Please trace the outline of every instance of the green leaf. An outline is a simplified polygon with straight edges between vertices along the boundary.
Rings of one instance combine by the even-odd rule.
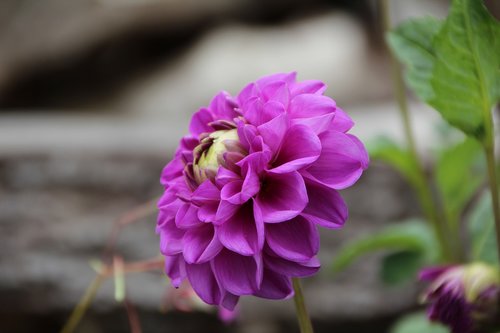
[[[424,312],[412,313],[414,314],[407,315],[397,321],[393,327],[391,328],[390,333],[448,333],[451,331],[446,327],[437,323],[430,322]]]
[[[405,21],[394,30],[387,35],[388,44],[395,55],[407,68],[407,70],[405,78],[408,84],[422,101],[428,101],[434,97],[434,95],[430,81],[435,60],[435,52],[432,44],[435,37],[442,26],[442,21],[432,17],[421,18]]]
[[[439,252],[437,242],[432,232],[422,220],[415,219],[389,226],[377,233],[353,241],[340,249],[333,263],[333,269],[338,272],[346,268],[361,256],[379,250],[404,251],[412,251],[422,253],[427,262],[432,262],[436,260],[436,256]]]
[[[496,246],[496,239],[494,219],[492,209],[492,205],[490,192],[485,192],[485,194],[480,198],[469,217],[467,227],[471,238],[472,254],[472,260],[481,261],[493,264],[498,263],[498,258]]]
[[[382,261],[381,272],[381,278],[384,283],[392,285],[396,284],[400,284],[411,280],[415,280],[418,272],[425,263],[426,261],[425,256],[419,251],[402,251],[391,253],[385,256]]]
[[[448,122],[468,134],[483,140],[485,132],[490,130],[485,122],[493,105],[498,101],[500,85],[500,29],[499,24],[489,13],[481,0],[454,0],[449,14],[442,28],[433,40],[433,46],[435,53],[435,60],[432,72],[431,82],[433,94],[432,98],[427,100],[431,106],[435,107]]]
[[[418,175],[418,163],[410,152],[400,147],[392,140],[386,137],[379,137],[368,143],[367,147],[372,160],[378,160],[388,164],[394,168],[404,176],[411,185],[418,187],[419,185],[420,179]]]
[[[485,179],[484,162],[481,146],[478,141],[469,138],[458,144],[441,152],[436,165],[435,174],[436,183],[443,199],[443,202],[448,221],[452,221],[456,225],[465,206],[471,199]],[[467,177],[467,181],[464,181],[464,177]]]

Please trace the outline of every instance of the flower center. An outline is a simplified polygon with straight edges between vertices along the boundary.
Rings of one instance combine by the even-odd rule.
[[[200,140],[200,144],[193,150],[193,172],[195,180],[199,184],[208,179],[214,179],[220,165],[224,163],[224,154],[227,152],[237,152],[241,151],[237,129],[232,129],[228,130],[219,130],[211,133]]]

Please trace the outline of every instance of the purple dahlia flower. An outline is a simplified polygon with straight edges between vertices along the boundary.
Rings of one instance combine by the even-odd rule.
[[[165,191],[159,202],[159,213],[157,231],[160,235],[160,249],[166,259],[166,271],[174,286],[178,286],[184,278],[188,278],[193,288],[203,301],[233,309],[241,295],[251,295],[271,299],[283,299],[293,295],[291,278],[309,276],[317,272],[320,265],[316,256],[319,248],[319,237],[317,225],[334,229],[342,227],[348,216],[347,206],[337,191],[353,185],[368,166],[368,156],[362,143],[354,136],[348,133],[354,122],[328,97],[322,95],[327,86],[319,81],[296,81],[296,73],[268,75],[249,84],[234,98],[224,91],[216,95],[208,107],[200,109],[192,118],[189,128],[190,133],[182,139],[173,159],[163,170],[161,180]]]
[[[480,333],[489,332],[490,326],[499,324],[498,302],[500,301],[500,282],[498,270],[494,268],[481,263],[474,263],[469,265],[432,268],[424,269],[420,274],[420,279],[432,282],[423,297],[424,302],[430,303],[428,310],[428,316],[430,320],[440,322],[450,327],[453,333]]]

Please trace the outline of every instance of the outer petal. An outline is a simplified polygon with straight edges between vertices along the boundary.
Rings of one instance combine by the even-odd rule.
[[[278,256],[291,261],[303,262],[308,261],[316,255],[319,249],[319,234],[315,225],[304,218],[299,216],[291,220],[282,223],[270,224],[266,224],[266,241],[269,246]]]
[[[186,269],[188,278],[194,290],[201,299],[205,302],[209,304],[215,305],[220,303],[221,299],[221,292],[218,284],[212,271],[210,263],[205,263],[203,264],[186,264]]]
[[[210,110],[213,112],[217,119],[222,119],[231,120],[239,115],[235,110],[237,108],[237,104],[227,92],[222,91],[214,97],[210,103]]]
[[[325,131],[330,130],[336,113],[328,113],[326,114],[312,117],[308,118],[296,118],[291,121],[292,125],[304,125],[310,128],[318,135]]]
[[[184,241],[183,254],[186,262],[190,264],[196,263],[196,264],[205,262],[212,259],[214,257],[222,250],[222,245],[215,233],[214,227],[210,224],[203,224],[197,228],[193,228],[187,231],[184,237]]]
[[[277,81],[268,84],[261,89],[263,99],[265,102],[272,101],[277,102],[282,105],[284,109],[288,108],[290,97],[290,93],[287,82],[281,81]]]
[[[173,256],[165,256],[165,270],[166,274],[170,277],[172,285],[176,288],[180,286],[182,281],[186,276],[186,272],[185,263],[183,259],[181,254]]]
[[[263,87],[274,82],[283,81],[287,83],[287,84],[291,84],[295,82],[297,73],[295,72],[292,72],[288,73],[280,73],[269,75],[259,78],[256,82],[256,84],[262,88]]]
[[[363,171],[366,167],[365,160],[366,152],[361,150],[356,142],[355,142],[347,135],[343,133],[334,131],[329,131],[323,133],[319,136],[322,144],[322,153],[316,162],[308,168],[300,172],[307,178],[334,189],[343,189],[352,185],[359,179]]]
[[[283,113],[277,117],[259,126],[258,130],[264,141],[270,148],[274,154],[278,153],[279,149],[287,131],[289,127],[289,118],[287,114]]]
[[[292,97],[294,97],[301,94],[323,94],[327,88],[327,87],[323,82],[316,80],[306,80],[292,84],[290,89]]]
[[[163,226],[159,229],[160,239],[160,250],[162,254],[167,255],[175,255],[182,252],[183,246],[183,238],[185,231],[177,228],[173,219],[169,219],[171,220],[166,221]]]
[[[227,290],[234,295],[245,295],[252,294],[259,289],[262,282],[262,263],[258,260],[262,261],[258,257],[242,256],[234,252],[227,250],[222,250],[217,257],[213,260],[213,268],[216,276],[222,288]]]
[[[291,297],[293,294],[293,290],[291,281],[290,277],[265,269],[264,272],[264,277],[261,288],[253,294],[256,296],[269,299],[285,299]]]
[[[182,157],[176,157],[168,163],[164,168],[162,171],[161,176],[160,183],[165,187],[168,183],[176,178],[181,177],[183,173],[184,168],[184,164],[181,158]]]
[[[286,276],[293,277],[304,277],[311,276],[317,273],[320,267],[320,263],[317,257],[313,257],[311,260],[304,262],[300,263],[291,261],[275,256],[265,255],[264,260],[265,267],[275,272]]]
[[[324,115],[330,113],[334,113],[336,109],[336,105],[334,101],[330,98],[326,96],[319,95],[313,94],[303,94],[297,96],[293,98],[290,104],[290,114],[292,118],[307,118]]]
[[[199,185],[197,189],[193,193],[191,199],[196,205],[201,205],[207,202],[214,201],[218,201],[220,198],[220,193],[218,188],[209,180],[205,180],[204,182]]]
[[[222,308],[231,311],[233,311],[235,308],[240,297],[226,291],[224,291],[223,296],[221,303]],[[233,316],[236,316],[238,311],[234,311],[236,312],[231,316],[231,314],[228,315],[234,320]]]
[[[262,181],[261,190],[256,198],[256,202],[262,212],[264,222],[271,223],[275,223],[288,220],[298,215],[304,209],[308,202],[307,193],[303,178],[297,171],[285,174],[268,174]]]
[[[245,256],[253,255],[257,253],[262,249],[264,241],[264,227],[263,222],[259,214],[253,214],[252,203],[251,201],[240,208],[237,213],[221,225],[218,228],[218,237],[223,245],[230,250]]]
[[[308,127],[301,125],[297,125],[291,127],[287,132],[285,136],[278,155],[273,163],[275,167],[269,171],[275,173],[286,173],[300,169],[311,164],[319,158],[322,149],[320,140],[316,134]]]
[[[208,124],[215,120],[210,110],[206,108],[202,108],[194,114],[191,120],[189,127],[190,133],[196,137],[203,133],[212,132],[213,130]]]
[[[341,228],[344,224],[348,217],[348,209],[343,199],[337,191],[318,184],[307,183],[306,186],[309,199],[309,203],[304,210],[301,215],[311,222],[318,224],[324,227],[334,229]]]
[[[352,119],[341,109],[337,107],[335,113],[335,117],[330,127],[331,130],[339,131],[344,133],[350,130],[354,125],[354,123]]]
[[[186,229],[198,226],[202,223],[201,222],[198,217],[198,208],[194,206],[189,203],[184,203],[179,209],[175,217],[175,223],[178,228],[182,229]]]

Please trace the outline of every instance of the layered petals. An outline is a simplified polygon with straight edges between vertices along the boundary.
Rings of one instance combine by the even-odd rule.
[[[160,238],[160,251],[165,257],[165,271],[176,288],[187,278],[198,296],[205,302],[233,310],[241,295],[250,295],[270,299],[283,299],[293,296],[292,278],[312,276],[319,270],[319,235],[317,226],[335,229],[342,227],[348,217],[347,206],[337,191],[350,186],[357,181],[370,162],[362,141],[348,132],[354,124],[351,118],[330,98],[324,95],[327,86],[319,80],[296,81],[296,72],[265,76],[247,85],[234,98],[225,91],[218,93],[209,104],[194,114],[189,125],[189,134],[182,138],[171,162],[163,169],[160,181],[165,191],[158,203],[159,211],[156,230]]]
[[[309,179],[334,189],[344,189],[355,183],[360,177],[362,173],[367,167],[367,153],[361,149],[358,142],[355,142],[349,135],[336,131],[328,131],[319,135],[322,145],[322,149],[321,154],[314,164],[307,168],[302,174]]]

